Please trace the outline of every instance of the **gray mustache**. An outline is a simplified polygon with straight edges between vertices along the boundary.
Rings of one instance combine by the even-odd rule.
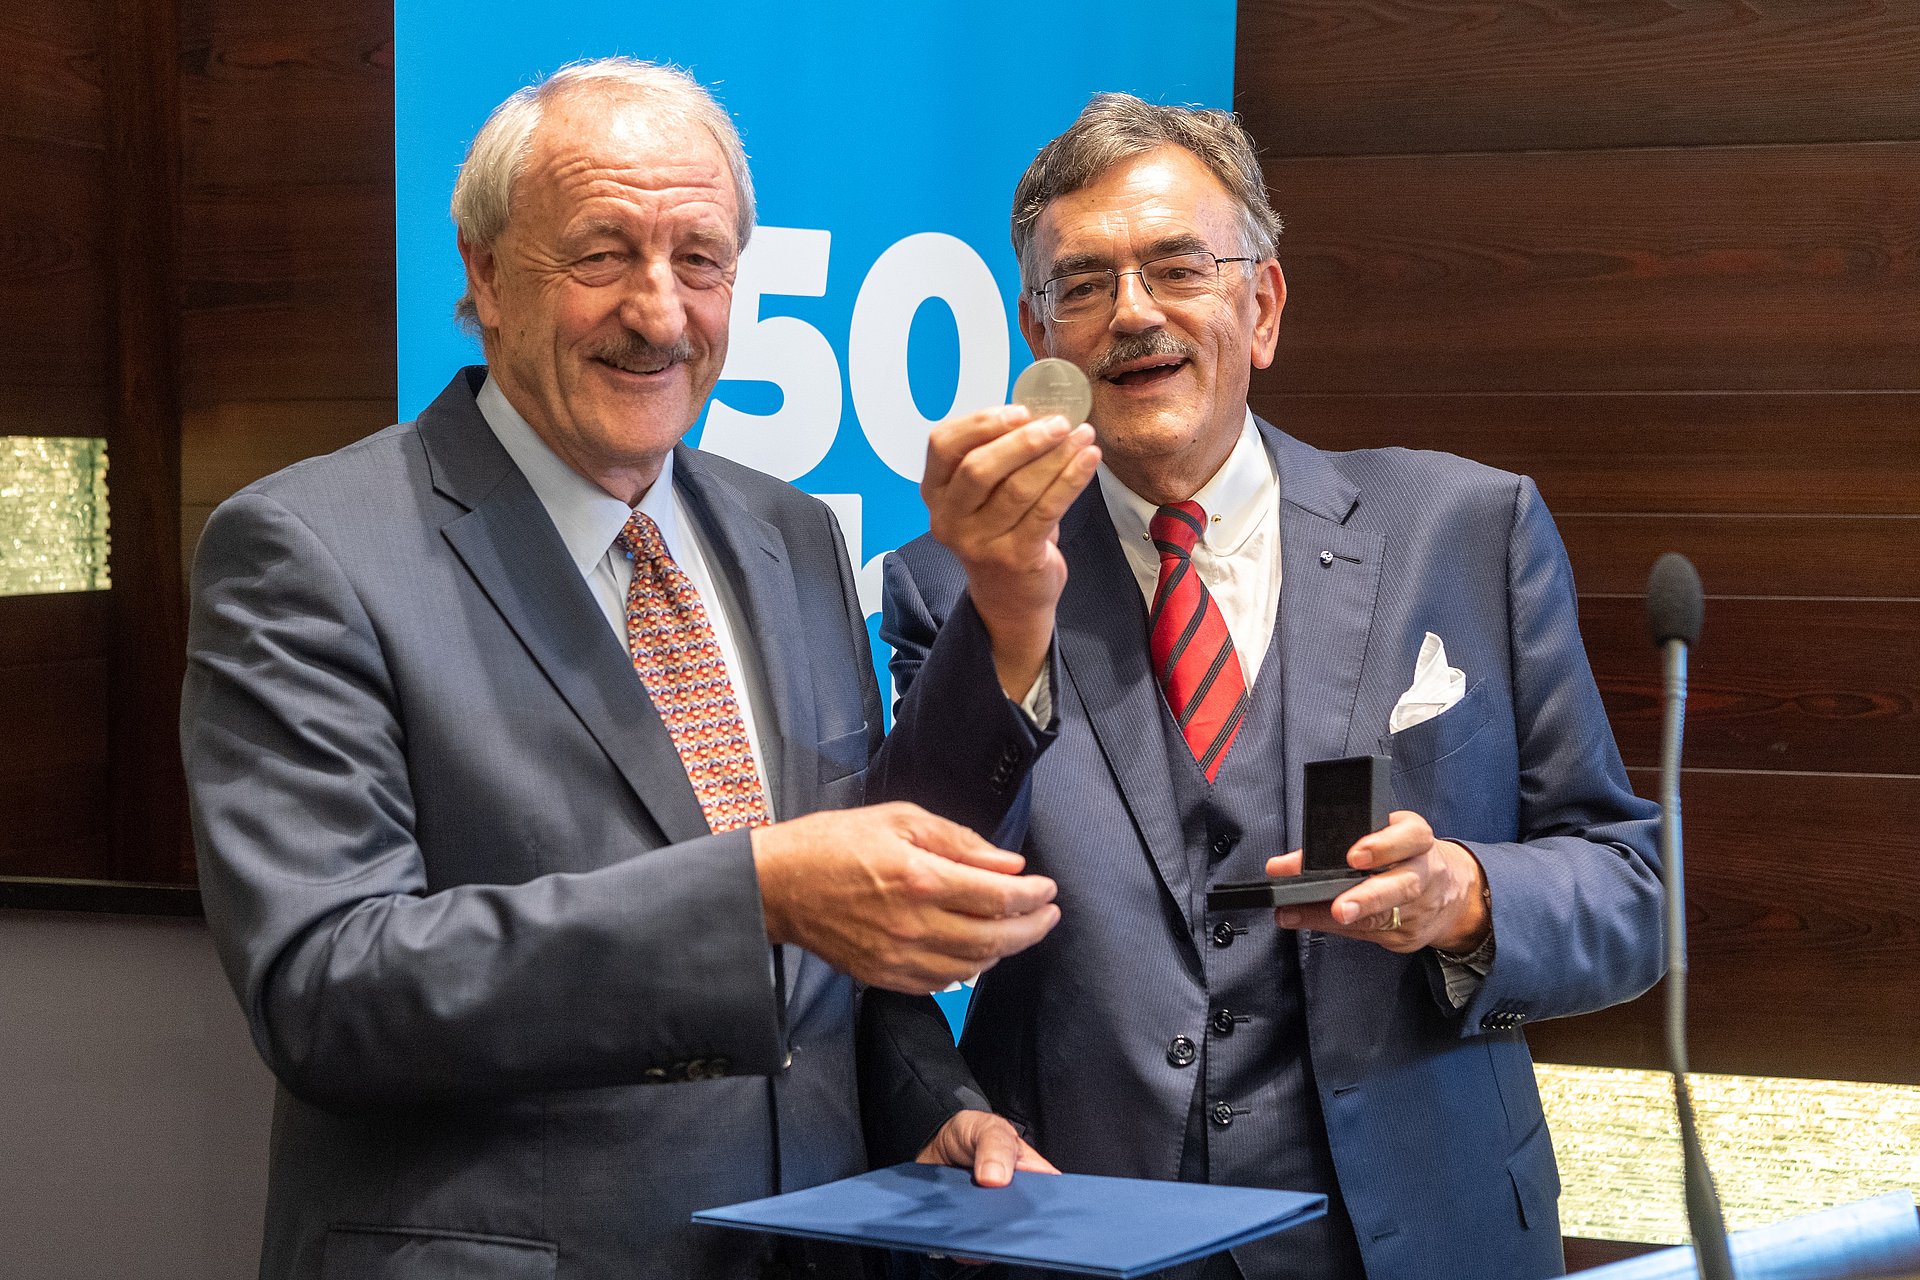
[[[625,367],[663,367],[670,364],[690,362],[695,354],[690,341],[685,336],[670,346],[661,346],[636,338],[626,341],[603,344],[592,352],[594,358]]]
[[[1163,330],[1150,330],[1138,333],[1120,335],[1094,365],[1092,372],[1094,377],[1103,379],[1122,364],[1149,357],[1164,356],[1191,359],[1196,353],[1196,349]]]

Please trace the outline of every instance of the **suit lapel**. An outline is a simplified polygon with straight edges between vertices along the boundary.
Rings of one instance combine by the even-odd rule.
[[[790,554],[780,530],[755,515],[697,451],[677,445],[674,463],[675,484],[712,553],[707,557],[709,568],[724,580],[746,625],[744,633],[736,636],[737,648],[753,647],[772,706],[754,708],[761,725],[757,745],[772,757],[762,761],[777,820],[811,813],[818,805],[818,772],[810,746],[818,740],[816,706]],[[796,944],[781,947],[781,967],[786,1003],[794,1006],[804,988],[810,991],[833,974]],[[734,672],[736,686],[745,694],[745,672]],[[772,726],[763,724],[766,712],[772,712]]]
[[[581,579],[542,503],[486,424],[473,401],[485,370],[467,370],[420,416],[419,427],[436,490],[468,510],[443,526],[443,535],[532,657],[615,765],[671,844],[710,833],[672,740],[585,583]]]
[[[746,624],[746,634],[736,637],[739,647],[753,646],[770,697],[773,723],[759,733],[760,744],[773,758],[763,761],[776,816],[783,819],[811,812],[818,802],[818,771],[808,747],[817,740],[818,726],[813,685],[793,570],[786,542],[777,528],[756,516],[698,452],[679,445],[674,462],[675,483],[712,551],[708,567],[725,581]]]
[[[1087,713],[1091,728],[1115,780],[1118,791],[1166,890],[1192,929],[1193,922],[1190,879],[1166,751],[1161,694],[1152,676],[1146,641],[1146,618],[1139,587],[1126,561],[1097,483],[1089,485],[1063,520],[1060,547],[1070,569],[1056,618],[1062,662]]]
[[[1319,452],[1258,421],[1277,468],[1280,487],[1280,540],[1283,563],[1278,623],[1281,668],[1284,678],[1284,750],[1292,781],[1307,761],[1372,751],[1375,735],[1359,732],[1352,719],[1381,573],[1384,538],[1344,525],[1358,500],[1358,489]],[[1299,786],[1288,786],[1287,847],[1299,848],[1302,799]]]

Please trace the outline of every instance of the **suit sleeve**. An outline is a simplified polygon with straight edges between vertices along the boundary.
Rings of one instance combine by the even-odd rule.
[[[1486,980],[1462,1011],[1461,1033],[1472,1034],[1525,1021],[1587,1012],[1633,998],[1650,987],[1663,973],[1662,921],[1663,903],[1655,843],[1657,808],[1632,793],[1579,634],[1572,576],[1563,545],[1533,482],[1523,478],[1517,490],[1508,548],[1509,627],[1516,736],[1519,756],[1518,841],[1464,841],[1484,868],[1492,901],[1495,956]]]
[[[875,768],[874,785],[880,798],[910,800],[978,832],[1002,848],[1017,849],[1025,839],[1030,769],[1057,733],[1058,718],[1042,730],[1001,690],[986,629],[964,590],[964,575],[942,552],[930,571],[927,592],[898,552],[885,559],[881,637],[893,649],[890,667],[896,691],[895,722]],[[1047,675],[1058,707],[1061,674],[1057,658],[1050,652]]]
[[[516,884],[433,886],[417,835],[402,697],[382,655],[382,638],[330,550],[295,514],[261,494],[243,494],[214,513],[197,556],[181,733],[208,920],[262,1056],[290,1090],[319,1104],[349,1105],[499,1097],[528,1091],[674,1081],[710,1074],[766,1074],[780,1069],[785,1054],[749,837],[736,832],[655,849],[585,874],[552,874]],[[475,750],[513,726],[474,724]]]
[[[894,724],[874,768],[872,793],[875,799],[911,801],[980,832],[1002,848],[1018,848],[1025,837],[1028,771],[1053,735],[1053,725],[1042,731],[1001,691],[985,629],[962,590],[949,616],[938,616],[900,554],[886,558],[882,637],[892,648],[891,671],[898,696]],[[962,1109],[993,1109],[958,1051],[944,1013],[933,999],[871,989],[863,992],[859,1023],[863,1118],[870,1157],[876,1166],[912,1159],[947,1119]],[[938,586],[955,591],[964,580],[955,565]],[[1058,682],[1057,663],[1048,676]]]

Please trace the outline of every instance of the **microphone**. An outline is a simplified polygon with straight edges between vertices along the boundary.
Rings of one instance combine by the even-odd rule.
[[[1683,732],[1688,649],[1698,641],[1704,608],[1701,581],[1693,565],[1683,556],[1667,552],[1654,565],[1647,586],[1648,625],[1654,644],[1663,651],[1665,687],[1661,764],[1660,851],[1667,902],[1668,967],[1666,1037],[1684,1156],[1684,1187],[1690,1230],[1702,1280],[1735,1280],[1721,1206],[1701,1148],[1687,1080],[1685,904],[1679,789],[1679,765]]]

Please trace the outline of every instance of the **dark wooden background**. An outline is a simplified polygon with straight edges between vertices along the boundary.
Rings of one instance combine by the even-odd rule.
[[[1636,786],[1654,788],[1659,668],[1641,622],[1644,574],[1661,550],[1688,553],[1708,585],[1705,635],[1694,660],[1686,772],[1696,1069],[1920,1083],[1920,882],[1905,819],[1920,803],[1920,5],[1889,0],[1458,0],[1242,0],[1236,104],[1264,148],[1291,290],[1278,365],[1256,381],[1255,408],[1305,439],[1331,448],[1393,443],[1450,450],[1533,475],[1557,514],[1577,569],[1587,641]],[[189,880],[174,743],[183,557],[214,502],[254,477],[382,426],[394,417],[391,0],[291,6],[258,0],[12,0],[0,26],[0,434],[106,435],[112,443],[113,592],[0,600],[0,874]],[[1643,1066],[1659,1063],[1657,1002],[1533,1029],[1542,1059]]]
[[[1920,5],[1803,0],[1534,0],[1528,3],[1293,0],[1241,4],[1235,101],[1263,149],[1291,292],[1276,367],[1256,380],[1255,408],[1307,440],[1333,448],[1393,443],[1452,451],[1535,476],[1558,519],[1581,587],[1583,632],[1636,788],[1657,790],[1660,669],[1642,620],[1645,576],[1659,552],[1677,549],[1697,563],[1708,593],[1703,639],[1692,660],[1684,790],[1695,1069],[1920,1083],[1920,884],[1905,818],[1920,806]],[[1658,994],[1617,1010],[1529,1029],[1537,1057],[1577,1063],[1654,1066],[1662,1063]]]

